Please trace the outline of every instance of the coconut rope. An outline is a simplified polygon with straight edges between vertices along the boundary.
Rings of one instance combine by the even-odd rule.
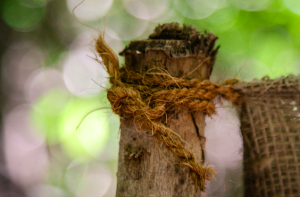
[[[189,80],[182,78],[176,78],[164,73],[150,73],[140,74],[126,68],[126,66],[120,69],[117,55],[114,52],[104,41],[103,35],[100,35],[96,42],[96,49],[110,77],[111,86],[107,91],[107,97],[111,104],[113,112],[124,118],[132,118],[137,130],[145,133],[150,132],[153,137],[160,142],[179,159],[181,166],[187,166],[190,170],[190,176],[195,184],[196,190],[205,191],[205,180],[213,180],[213,176],[216,172],[212,168],[201,166],[196,160],[193,154],[184,147],[184,141],[173,131],[164,124],[166,117],[166,112],[177,111],[182,107],[188,108],[191,111],[200,111],[211,116],[215,111],[215,106],[213,101],[216,96],[220,95],[234,103],[238,103],[240,95],[239,92],[235,91],[231,84],[238,82],[234,79],[228,80],[223,84],[213,83],[208,80],[203,80],[195,79]]]

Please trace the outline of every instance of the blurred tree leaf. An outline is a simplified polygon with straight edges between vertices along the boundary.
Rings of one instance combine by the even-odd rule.
[[[25,6],[21,4],[16,0],[4,0],[1,11],[3,20],[11,27],[17,30],[22,31],[27,31],[38,25],[38,23],[42,20],[45,13],[45,7],[32,8],[28,7]]]
[[[79,128],[76,129],[83,117],[88,113],[95,109],[103,107],[106,105],[101,100],[106,99],[105,94],[101,94],[100,97],[84,98],[75,97],[71,99],[69,94],[60,90],[52,90],[37,101],[32,111],[31,115],[33,123],[37,130],[43,133],[49,145],[60,144],[69,156],[73,158],[81,157],[88,158],[96,157],[104,147],[107,142],[109,135],[109,123],[108,116],[109,114],[106,109],[94,111],[84,118]]]

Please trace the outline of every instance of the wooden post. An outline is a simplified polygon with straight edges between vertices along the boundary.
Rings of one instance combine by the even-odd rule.
[[[148,196],[159,197],[182,196],[200,196],[200,192],[196,191],[187,169],[178,165],[178,160],[162,145],[155,141],[153,137],[144,134],[136,130],[131,121],[123,119],[121,122],[121,130],[118,165],[117,180],[117,197],[144,197]],[[155,29],[154,33],[150,35],[148,40],[134,41],[129,44],[120,54],[125,56],[125,66],[139,73],[166,71],[172,76],[177,77],[182,77],[186,76],[187,79],[209,79],[212,69],[217,51],[213,49],[217,37],[211,34],[202,35],[192,26],[179,27],[178,23],[173,23],[159,26]],[[183,107],[177,114],[172,113],[168,114],[167,126],[180,135],[186,143],[185,147],[192,152],[198,162],[203,163],[205,157],[204,118],[204,114],[200,112],[191,112]]]

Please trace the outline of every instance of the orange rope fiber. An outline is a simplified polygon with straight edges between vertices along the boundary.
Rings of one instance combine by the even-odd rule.
[[[183,144],[183,140],[173,131],[163,123],[164,117],[167,111],[171,110],[177,110],[182,107],[187,108],[192,111],[200,111],[211,116],[215,111],[215,107],[213,100],[218,94],[234,103],[238,103],[240,96],[239,92],[235,91],[232,85],[238,80],[228,80],[223,84],[214,84],[207,80],[202,81],[197,79],[189,80],[181,78],[175,78],[169,75],[160,73],[147,73],[142,75],[133,71],[126,69],[126,64],[124,68],[120,69],[117,55],[114,52],[105,42],[102,33],[96,41],[96,50],[102,60],[101,64],[104,65],[110,77],[110,81],[112,85],[107,91],[107,97],[111,104],[113,112],[124,118],[132,118],[138,131],[145,132],[151,132],[153,137],[163,143],[169,151],[176,155],[179,160],[181,165],[189,168],[191,178],[195,184],[196,190],[205,191],[205,180],[212,180],[213,176],[216,172],[209,167],[203,167],[196,161],[194,155],[185,148]]]

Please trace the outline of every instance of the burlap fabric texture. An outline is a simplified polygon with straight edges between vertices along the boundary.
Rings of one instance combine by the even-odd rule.
[[[244,173],[245,196],[254,197],[299,197],[300,195],[300,101],[300,76],[289,76],[272,80],[266,77],[259,81],[237,84],[236,88],[240,89],[244,96],[244,101],[241,112],[241,127],[244,143]]]

